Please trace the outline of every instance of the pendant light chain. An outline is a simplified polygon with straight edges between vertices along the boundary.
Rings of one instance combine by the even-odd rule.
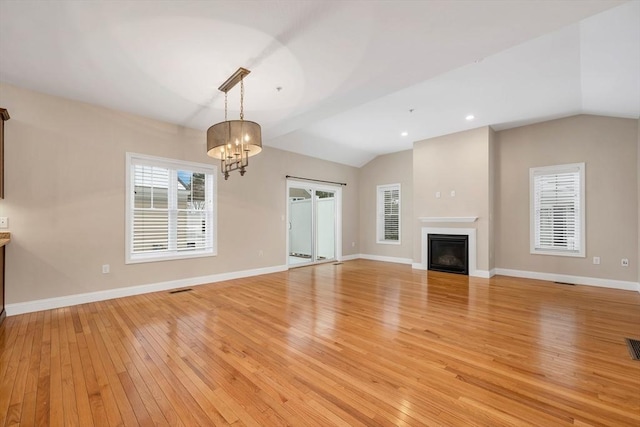
[[[241,78],[240,83],[241,90],[240,107],[240,120],[243,120],[244,115],[243,110],[243,105],[244,91],[244,87],[243,78]]]
[[[227,107],[228,93],[229,92],[225,91],[225,122],[228,121],[227,114]]]

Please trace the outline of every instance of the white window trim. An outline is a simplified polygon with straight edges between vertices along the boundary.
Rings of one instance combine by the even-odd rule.
[[[126,152],[126,170],[125,235],[125,264],[130,264],[196,258],[217,256],[217,167],[213,165],[165,158]],[[134,181],[131,172],[132,163],[141,164],[145,163],[151,166],[160,166],[178,170],[179,169],[206,174],[208,183],[212,189],[212,197],[207,202],[212,204],[211,230],[211,247],[201,251],[180,253],[176,252],[169,252],[146,254],[132,254],[132,238],[133,228],[132,207],[133,203],[132,196],[134,189]]]
[[[378,185],[376,192],[376,243],[378,244],[401,245],[402,225],[402,205],[401,200],[402,198],[401,183],[393,184]],[[398,212],[398,240],[386,240],[383,238],[384,234],[383,208],[382,204],[385,202],[380,197],[383,191],[390,189],[397,189],[398,191],[398,203],[399,207]]]
[[[551,255],[556,256],[579,257],[585,258],[586,254],[586,229],[585,174],[585,163],[574,163],[569,164],[530,168],[530,240],[530,253],[538,255]],[[535,199],[534,176],[551,174],[564,173],[577,170],[578,170],[580,179],[580,213],[579,218],[580,224],[579,228],[580,238],[580,245],[577,251],[558,249],[554,250],[546,249],[537,249],[535,241],[536,231]]]

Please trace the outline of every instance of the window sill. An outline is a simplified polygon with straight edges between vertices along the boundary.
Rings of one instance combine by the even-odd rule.
[[[127,258],[124,264],[134,264],[155,262],[168,261],[187,259],[200,258],[212,257],[217,256],[217,252],[213,251],[209,251],[205,252],[202,252],[186,254],[169,254],[166,256],[137,256],[133,258]]]
[[[532,249],[534,250],[530,250],[530,254],[535,255],[558,256],[564,257],[568,257],[585,258],[586,256],[584,251],[575,252],[567,251],[562,251],[542,250],[538,250]]]

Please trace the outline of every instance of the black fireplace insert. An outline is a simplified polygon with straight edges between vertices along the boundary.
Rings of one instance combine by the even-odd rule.
[[[428,269],[432,270],[467,275],[469,272],[468,261],[468,235],[433,234],[428,234]]]

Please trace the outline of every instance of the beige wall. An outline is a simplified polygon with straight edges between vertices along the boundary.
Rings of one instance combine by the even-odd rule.
[[[12,114],[6,128],[5,166],[6,198],[0,202],[0,216],[8,216],[12,240],[7,249],[6,302],[13,303],[281,265],[285,263],[286,174],[348,183],[343,189],[343,255],[365,254],[412,259],[421,262],[419,216],[479,216],[476,224],[439,224],[435,226],[478,228],[478,270],[501,268],[632,281],[640,281],[640,175],[640,121],[584,115],[494,133],[487,127],[417,142],[414,149],[379,157],[359,169],[266,147],[252,162],[244,178],[234,173],[227,182],[219,176],[218,193],[218,257],[128,265],[124,265],[125,152],[132,152],[207,163],[205,133],[111,110],[0,84],[0,104]],[[530,167],[583,161],[587,163],[587,259],[529,255],[528,171]],[[377,184],[402,183],[402,246],[375,244],[375,192]],[[102,263],[111,265],[111,274],[101,274]],[[620,267],[622,257],[631,259],[631,267]],[[592,256],[601,256],[601,266],[591,264]],[[440,200],[434,197],[436,190],[442,193]]]
[[[636,170],[637,174],[637,187],[638,209],[638,248],[637,269],[638,275],[637,280],[639,284],[638,286],[638,290],[640,293],[640,118],[637,121],[637,143],[636,147],[637,151],[637,166]]]
[[[206,163],[213,162],[205,153],[205,133],[91,105],[28,91],[7,85],[0,85],[0,104],[9,110],[11,118],[6,129],[6,198],[0,204],[1,215],[9,217],[12,241],[7,248],[6,300],[8,304],[69,295],[266,267],[284,265],[286,248],[286,179],[287,174],[348,183],[343,192],[343,255],[358,253],[359,247],[352,248],[351,241],[358,242],[359,188],[358,169],[270,148],[251,160],[247,174],[243,178],[234,172],[227,182],[219,174],[218,189],[218,257],[124,265],[125,177],[125,152],[131,152]],[[101,264],[111,264],[111,274],[101,274]]]
[[[581,115],[497,132],[496,136],[498,152],[497,167],[499,171],[496,181],[496,266],[500,268],[628,281],[638,281],[638,264],[633,263],[628,267],[621,267],[621,258],[638,259],[638,120]],[[529,168],[577,162],[586,162],[586,258],[533,255],[529,254]],[[592,265],[593,256],[601,257],[601,265]]]
[[[454,223],[428,224],[429,227],[477,228],[477,270],[489,271],[490,238],[489,219],[490,193],[490,128],[485,127],[467,131],[421,141],[415,143],[413,156],[414,206],[413,228],[414,232],[413,255],[414,262],[421,262],[421,227],[426,226],[418,221],[418,217],[457,217],[478,216],[476,223]],[[452,189],[456,193],[454,198],[450,196]],[[435,197],[436,192],[442,193],[440,198]]]
[[[412,200],[413,196],[412,149],[400,152],[378,156],[360,169],[360,254],[412,259],[414,224]],[[401,183],[401,245],[376,243],[376,215],[377,186],[380,185]]]
[[[497,150],[496,149],[496,136],[495,132],[492,128],[488,128],[488,148],[489,152],[488,157],[489,185],[488,191],[489,195],[488,208],[489,206],[488,221],[488,237],[489,235],[488,248],[489,270],[493,270],[495,267],[495,197],[496,165]]]

